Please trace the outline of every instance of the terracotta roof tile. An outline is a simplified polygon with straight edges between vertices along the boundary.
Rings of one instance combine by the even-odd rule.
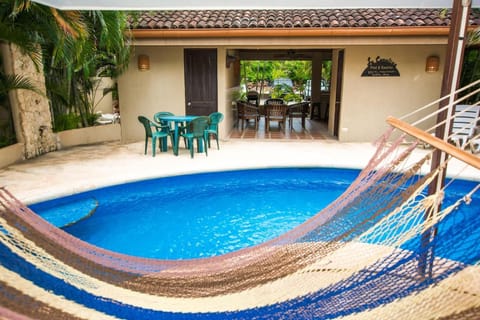
[[[446,26],[450,24],[450,11],[442,16],[442,9],[371,9],[319,9],[309,10],[305,9],[289,10],[208,10],[190,11],[186,10],[170,11],[143,12],[139,14],[139,19],[135,25],[135,29],[194,29],[217,28],[328,28],[347,27],[351,28],[366,27],[399,27],[406,26],[411,27],[420,26]],[[471,25],[480,25],[480,12],[477,10],[472,13],[470,20]]]

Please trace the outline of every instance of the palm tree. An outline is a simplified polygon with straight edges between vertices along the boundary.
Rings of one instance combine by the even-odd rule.
[[[95,113],[93,99],[96,83],[95,78],[105,76],[115,78],[127,69],[130,56],[130,35],[127,31],[127,16],[125,12],[115,11],[91,11],[82,13],[82,20],[90,32],[84,41],[77,42],[66,52],[62,53],[62,60],[56,52],[54,44],[50,44],[47,48],[46,57],[51,57],[50,63],[45,65],[45,71],[47,78],[47,87],[52,103],[53,109],[57,116],[71,112],[79,115],[83,126],[92,125],[95,119]]]
[[[63,114],[71,113],[80,116],[82,125],[86,126],[92,123],[92,118],[94,111],[92,105],[92,91],[94,87],[91,79],[95,76],[109,75],[114,77],[119,75],[127,68],[130,54],[130,35],[127,31],[127,13],[118,11],[62,11],[27,0],[7,0],[0,3],[0,40],[15,44],[21,48],[24,53],[32,58],[38,69],[42,62],[46,79],[47,95],[50,99],[54,117],[61,118]]]

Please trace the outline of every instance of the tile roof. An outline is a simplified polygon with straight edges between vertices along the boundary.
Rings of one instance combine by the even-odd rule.
[[[448,26],[450,22],[451,11],[444,13],[442,9],[426,9],[370,8],[372,9],[310,9],[274,10],[190,10],[168,11],[151,11],[139,13],[137,23],[132,23],[132,29],[206,29],[210,28],[237,29],[289,28],[333,28],[344,27],[351,28],[374,27],[422,27],[426,26],[437,27]],[[470,25],[480,25],[480,14],[478,10],[472,12],[470,19]]]

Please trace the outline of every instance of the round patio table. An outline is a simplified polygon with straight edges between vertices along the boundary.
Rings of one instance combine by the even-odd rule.
[[[162,121],[165,121],[169,123],[173,123],[174,125],[174,143],[173,150],[175,155],[178,155],[179,135],[179,125],[182,124],[187,124],[193,120],[194,119],[198,117],[199,116],[191,115],[174,115],[172,116],[162,116],[158,118]]]

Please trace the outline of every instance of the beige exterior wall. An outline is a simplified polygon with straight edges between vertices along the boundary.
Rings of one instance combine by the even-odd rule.
[[[83,128],[62,131],[57,133],[58,139],[59,148],[63,148],[77,146],[113,141],[120,141],[121,135],[120,124],[109,124],[103,125],[94,126]]]
[[[111,92],[103,96],[103,90],[113,87],[114,81],[110,78],[103,77],[105,78],[96,78],[94,93],[94,111],[98,113],[109,114],[113,113],[113,100]]]
[[[119,99],[121,119],[122,142],[129,142],[142,140],[145,136],[144,128],[137,120],[138,115],[144,115],[151,119],[156,112],[163,111],[168,111],[178,115],[185,114],[184,52],[184,47],[156,47],[142,46],[136,48],[128,69],[119,79],[118,83],[119,89]],[[233,117],[230,91],[229,87],[233,85],[233,64],[230,68],[226,68],[226,50],[219,47],[217,51],[218,75],[218,111],[224,114],[225,118],[219,127],[219,135],[221,139],[225,139],[233,126]],[[139,71],[137,65],[137,58],[139,54],[147,54],[150,59],[150,71]]]
[[[334,42],[330,46],[321,39],[299,39],[296,44],[292,43],[287,47],[310,48],[329,48],[335,50],[344,50],[344,70],[338,138],[342,142],[365,141],[373,141],[381,135],[387,126],[385,122],[386,117],[390,115],[399,117],[439,98],[446,45],[445,38],[412,38],[408,39],[404,38],[369,38],[329,39]],[[218,111],[224,113],[225,119],[220,126],[220,137],[225,140],[234,126],[235,115],[232,106],[231,96],[238,88],[234,63],[227,69],[225,56],[227,52],[234,55],[236,48],[251,48],[258,39],[244,39],[244,45],[236,44],[240,39],[206,41],[197,39],[187,40],[171,39],[167,40],[143,40],[137,42],[129,69],[119,80],[120,107],[122,123],[122,142],[138,141],[144,138],[144,130],[137,119],[137,115],[145,115],[151,118],[156,111],[168,111],[178,114],[185,114],[183,52],[184,48],[203,48],[216,46],[218,51]],[[390,58],[395,62],[400,73],[400,77],[360,77],[366,67],[368,57],[374,59],[378,56],[386,59]],[[425,73],[426,58],[430,55],[438,55],[441,60],[440,70],[435,73]],[[139,54],[147,54],[150,58],[150,70],[141,72],[137,67],[137,58]],[[329,130],[333,135],[335,108],[334,96],[332,93],[329,114]],[[273,38],[269,41],[263,41],[263,48],[285,48],[285,43],[281,47],[279,39]]]
[[[373,141],[379,137],[387,127],[385,120],[388,116],[400,117],[438,99],[440,96],[444,57],[446,47],[441,45],[437,46],[370,46],[350,47],[345,50],[345,59],[339,131],[339,141]],[[400,73],[400,77],[361,77],[362,72],[366,68],[368,56],[374,59],[378,56],[386,59],[390,58],[395,62]],[[440,70],[434,73],[425,73],[425,65],[427,57],[433,54],[438,55],[441,61]]]
[[[177,47],[136,47],[129,68],[119,79],[118,83],[122,133],[122,142],[130,142],[144,139],[145,133],[143,126],[138,122],[137,117],[143,115],[151,119],[156,112],[163,111],[167,111],[177,114],[185,114],[185,93],[183,59],[183,48]],[[146,71],[139,71],[137,65],[137,58],[139,54],[145,54],[149,56],[150,62],[150,70]]]
[[[0,149],[0,169],[8,166],[16,162],[24,159],[24,145],[21,143],[17,143],[12,145],[1,148]]]

